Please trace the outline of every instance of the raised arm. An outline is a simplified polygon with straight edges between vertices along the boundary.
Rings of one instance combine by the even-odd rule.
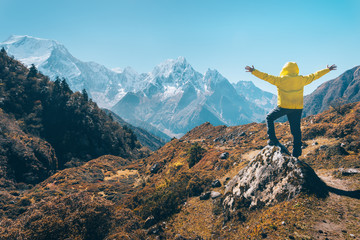
[[[247,66],[245,67],[246,71],[246,72],[250,72],[255,76],[272,84],[276,86],[279,84],[281,78],[276,76],[270,75],[259,71],[254,68],[254,66],[251,67]]]
[[[303,76],[304,81],[304,85],[307,85],[323,76],[333,70],[336,70],[337,68],[338,67],[334,64],[330,66],[327,65],[327,68],[324,69],[316,72],[312,74],[305,76]]]

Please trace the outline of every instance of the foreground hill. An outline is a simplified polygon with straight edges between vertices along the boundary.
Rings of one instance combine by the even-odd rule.
[[[341,106],[341,114],[336,110],[332,109],[321,114],[304,118],[302,122],[304,145],[303,155],[298,162],[288,156],[283,156],[274,148],[266,148],[266,125],[255,123],[232,127],[216,126],[206,123],[193,129],[180,139],[174,139],[148,157],[131,161],[118,157],[108,155],[92,160],[81,166],[62,170],[27,191],[12,190],[0,192],[0,235],[5,239],[145,239],[337,239],[355,239],[359,237],[360,183],[359,165],[360,149],[360,102]],[[228,197],[225,203],[232,205],[230,210],[223,201],[229,196],[236,196],[237,192],[236,178],[237,174],[249,173],[245,178],[255,178],[256,166],[261,167],[264,160],[268,165],[276,155],[279,166],[286,162],[295,167],[281,170],[279,176],[290,176],[292,186],[297,187],[301,185],[292,174],[300,165],[306,173],[307,163],[327,185],[325,193],[297,190],[286,201],[281,193],[276,199],[268,195],[264,197],[277,200],[250,209],[247,202],[237,202],[235,209],[240,210],[235,214],[229,214],[234,206]],[[291,149],[291,137],[288,123],[277,123],[276,127],[279,139]],[[268,175],[268,183],[288,188],[286,177],[279,179],[265,167],[263,175]],[[229,195],[224,187],[236,190]],[[269,189],[269,186],[260,184],[260,188]]]
[[[133,159],[140,156],[140,145],[132,131],[127,128],[123,128],[97,106],[87,95],[86,90],[82,93],[72,92],[64,79],[51,82],[48,78],[37,71],[35,67],[28,69],[19,62],[13,59],[2,49],[0,53],[0,121],[1,126],[0,141],[1,177],[6,176],[13,181],[33,184],[44,180],[57,170],[79,165],[87,161],[105,154],[111,154]]]

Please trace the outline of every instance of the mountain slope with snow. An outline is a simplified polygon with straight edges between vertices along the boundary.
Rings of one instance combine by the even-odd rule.
[[[269,92],[264,91],[258,88],[250,81],[240,81],[236,83],[233,83],[233,85],[239,95],[243,95],[246,99],[253,102],[262,107],[267,111],[269,111],[273,109],[276,105],[277,101],[277,96]]]
[[[209,70],[203,75],[192,68],[185,58],[181,57],[175,60],[168,60],[154,68],[154,70],[145,78],[146,88],[136,92],[129,92],[111,109],[116,113],[131,122],[140,119],[150,123],[170,136],[181,136],[191,129],[205,122],[210,122],[215,125],[235,125],[247,123],[254,121],[261,121],[265,113],[264,109],[248,100],[244,96],[239,95],[231,83],[216,70]]]
[[[33,64],[43,73],[47,75],[53,80],[57,77],[65,78],[73,91],[80,91],[85,88],[90,96],[100,107],[111,109],[120,116],[134,125],[139,122],[148,123],[171,136],[181,136],[194,127],[208,121],[215,125],[236,125],[263,120],[265,113],[273,103],[273,95],[264,92],[254,86],[243,84],[232,85],[228,80],[215,70],[208,70],[205,74],[197,73],[184,57],[167,60],[155,67],[152,72],[139,74],[129,67],[122,70],[118,68],[113,70],[108,69],[104,66],[94,62],[83,62],[76,58],[61,44],[56,41],[26,36],[12,36],[7,40],[0,44],[8,53],[28,66]]]
[[[53,80],[57,77],[65,78],[73,91],[80,91],[85,88],[96,103],[100,106],[109,108],[122,98],[127,91],[132,91],[134,85],[139,75],[134,71],[128,68],[121,73],[110,70],[104,66],[93,62],[83,62],[74,57],[63,45],[53,40],[42,39],[29,36],[17,36],[13,35],[7,40],[0,44],[7,52],[10,55],[12,55],[26,65],[29,66],[33,64],[44,74],[48,76]]]

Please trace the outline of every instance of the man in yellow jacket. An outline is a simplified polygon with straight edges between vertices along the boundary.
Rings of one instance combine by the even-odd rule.
[[[282,151],[287,152],[287,149],[281,144],[279,142],[275,134],[274,121],[282,116],[287,115],[290,125],[291,132],[293,136],[293,156],[297,158],[302,154],[301,146],[302,146],[300,125],[303,106],[303,92],[304,86],[309,84],[332,70],[336,70],[336,65],[333,65],[317,72],[306,76],[299,75],[299,70],[298,65],[294,62],[289,62],[284,65],[279,76],[275,76],[264,73],[257,70],[253,67],[245,66],[246,72],[250,72],[257,77],[270,83],[277,86],[278,96],[277,107],[268,114],[266,118],[269,140],[268,145],[275,145],[281,147]]]

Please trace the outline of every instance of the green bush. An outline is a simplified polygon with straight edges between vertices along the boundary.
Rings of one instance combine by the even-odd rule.
[[[204,152],[205,154],[205,149],[204,149],[197,143],[195,143],[189,150],[188,152],[189,156],[188,161],[187,159],[190,169],[192,167],[202,159]]]

